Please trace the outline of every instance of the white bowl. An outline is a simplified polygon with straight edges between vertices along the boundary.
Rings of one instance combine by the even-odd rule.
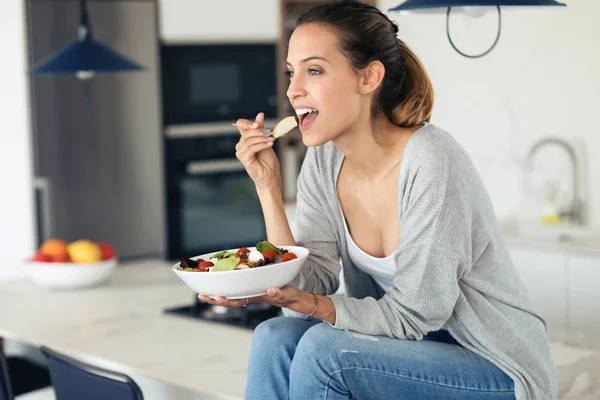
[[[94,263],[68,263],[46,262],[28,262],[25,267],[27,277],[34,283],[40,286],[53,289],[75,289],[94,286],[98,285],[106,281],[112,274],[118,263],[118,259],[114,258],[113,259],[101,261]]]
[[[238,299],[265,295],[268,287],[272,286],[281,287],[286,285],[294,279],[309,255],[309,250],[303,247],[295,246],[276,246],[282,249],[285,249],[296,254],[297,258],[292,260],[256,268],[229,271],[207,272],[194,272],[180,270],[180,263],[175,264],[172,269],[191,289],[197,293],[212,297],[221,296],[231,299]],[[208,262],[210,256],[218,252],[216,251],[191,258],[195,260],[202,258]],[[259,254],[254,247],[248,247],[251,252],[249,259],[253,260],[253,255]],[[235,252],[239,249],[228,249],[227,251]]]

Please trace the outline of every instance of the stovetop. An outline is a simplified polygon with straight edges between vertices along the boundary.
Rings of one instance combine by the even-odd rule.
[[[258,324],[268,319],[282,315],[281,308],[263,304],[252,303],[245,307],[235,308],[229,308],[221,306],[215,306],[201,302],[195,295],[192,304],[183,306],[165,309],[165,313],[191,318],[199,319],[241,327],[253,330]]]

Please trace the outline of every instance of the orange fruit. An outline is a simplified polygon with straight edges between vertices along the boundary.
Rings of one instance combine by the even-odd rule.
[[[63,258],[68,256],[68,247],[67,243],[63,240],[57,239],[49,239],[44,242],[40,248],[39,253],[46,255],[53,258]]]

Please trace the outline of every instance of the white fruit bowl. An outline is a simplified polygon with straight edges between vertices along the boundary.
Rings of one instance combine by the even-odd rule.
[[[238,299],[265,295],[268,287],[272,286],[281,287],[291,282],[296,276],[309,255],[309,250],[303,247],[295,246],[277,246],[296,254],[296,259],[261,267],[230,271],[208,272],[199,272],[185,271],[180,268],[180,263],[175,264],[172,269],[194,292],[212,297],[221,296],[231,299]],[[202,258],[208,262],[210,256],[218,252],[216,251],[191,258],[195,260]],[[253,255],[259,254],[254,247],[248,247],[251,252],[249,259],[253,260]],[[237,251],[237,249],[229,249],[224,251]]]
[[[113,259],[101,261],[94,263],[70,263],[48,262],[40,262],[30,261],[25,266],[26,275],[34,284],[51,289],[76,289],[95,286],[105,282],[112,274],[118,264],[118,260],[114,257]]]

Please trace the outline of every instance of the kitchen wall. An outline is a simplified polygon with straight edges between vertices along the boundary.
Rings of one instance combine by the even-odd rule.
[[[574,144],[584,172],[580,181],[585,189],[584,198],[590,223],[600,226],[600,137],[596,119],[600,106],[600,52],[597,41],[600,36],[600,26],[595,23],[600,11],[600,1],[596,0],[566,1],[567,8],[503,8],[501,37],[497,46],[491,53],[480,59],[466,59],[453,50],[446,36],[446,13],[410,14],[388,13],[400,26],[400,36],[420,57],[428,70],[436,91],[436,102],[432,122],[447,130],[468,150],[485,182],[499,216],[529,218],[539,215],[539,202],[544,193],[545,182],[557,181],[563,203],[568,203],[571,192],[569,159],[558,149],[549,147],[538,153],[533,164],[534,173],[525,173],[522,165],[529,148],[537,140],[546,136],[558,136]],[[457,47],[468,54],[483,51],[494,41],[498,18],[494,11],[475,19],[458,13],[451,16],[451,33]],[[379,0],[379,7],[385,11],[398,4],[401,0]]]
[[[403,15],[389,13],[400,24],[400,35],[421,57],[435,85],[437,98],[432,122],[449,131],[471,154],[487,186],[499,216],[537,213],[529,193],[540,193],[544,179],[558,175],[565,202],[569,193],[567,158],[557,150],[548,148],[541,153],[534,164],[536,174],[525,174],[522,165],[525,154],[535,140],[548,135],[561,136],[575,144],[585,173],[581,177],[589,222],[600,226],[600,180],[595,178],[600,172],[600,136],[593,121],[600,104],[600,73],[600,52],[596,43],[600,30],[594,19],[600,12],[600,3],[596,0],[567,1],[568,7],[557,9],[503,9],[502,35],[496,48],[484,58],[475,60],[465,59],[453,51],[445,36],[445,13]],[[0,277],[15,272],[15,267],[34,251],[35,234],[33,206],[30,123],[26,74],[26,43],[23,2],[18,0],[3,1],[0,14],[0,50],[11,61],[0,64],[0,179],[3,186],[0,205]],[[278,0],[222,0],[209,9],[192,0],[173,2],[161,1],[161,35],[171,40],[195,40],[211,31],[218,41],[228,37],[237,41],[241,30],[246,38],[272,40],[278,36]],[[477,19],[453,15],[451,30],[457,45],[466,52],[481,50],[494,39],[497,15],[488,13]],[[401,0],[379,0],[380,9],[386,10]],[[539,191],[524,191],[529,186]],[[228,13],[225,6],[236,11]]]
[[[541,8],[503,7],[502,31],[499,43],[489,55],[480,59],[467,59],[457,54],[448,43],[445,30],[445,12],[405,15],[387,13],[400,24],[400,35],[420,56],[432,79],[437,95],[432,122],[449,131],[469,152],[485,182],[500,217],[537,218],[549,185],[554,184],[559,192],[559,204],[568,205],[572,192],[569,158],[556,147],[545,147],[534,159],[532,172],[526,173],[523,167],[526,154],[535,141],[546,136],[557,136],[566,139],[575,146],[582,174],[579,178],[588,222],[600,226],[600,180],[593,180],[600,171],[600,158],[593,152],[600,152],[600,138],[591,122],[600,102],[600,74],[592,74],[600,68],[600,53],[595,42],[600,35],[600,27],[595,26],[592,19],[600,10],[600,2],[596,0],[567,1],[567,8]],[[172,41],[200,40],[275,40],[278,36],[279,0],[222,0],[209,9],[192,0],[173,2],[161,0],[161,38]],[[478,53],[494,41],[497,25],[496,12],[487,12],[479,18],[472,18],[460,13],[452,14],[451,31],[457,46],[467,53]],[[378,0],[379,7],[385,12],[402,0]]]
[[[34,249],[35,236],[33,206],[32,171],[32,155],[29,113],[28,83],[26,77],[26,48],[24,2],[20,0],[4,0],[0,9],[0,54],[4,55],[0,67],[0,129],[0,213],[0,278],[16,272],[15,266],[20,266],[25,258],[31,255]]]
[[[277,41],[279,34],[280,0],[227,0],[211,1],[209,8],[206,1],[190,0],[159,0],[160,10],[160,35],[163,40],[176,42],[195,41],[209,42],[214,41],[222,42],[267,41]]]

